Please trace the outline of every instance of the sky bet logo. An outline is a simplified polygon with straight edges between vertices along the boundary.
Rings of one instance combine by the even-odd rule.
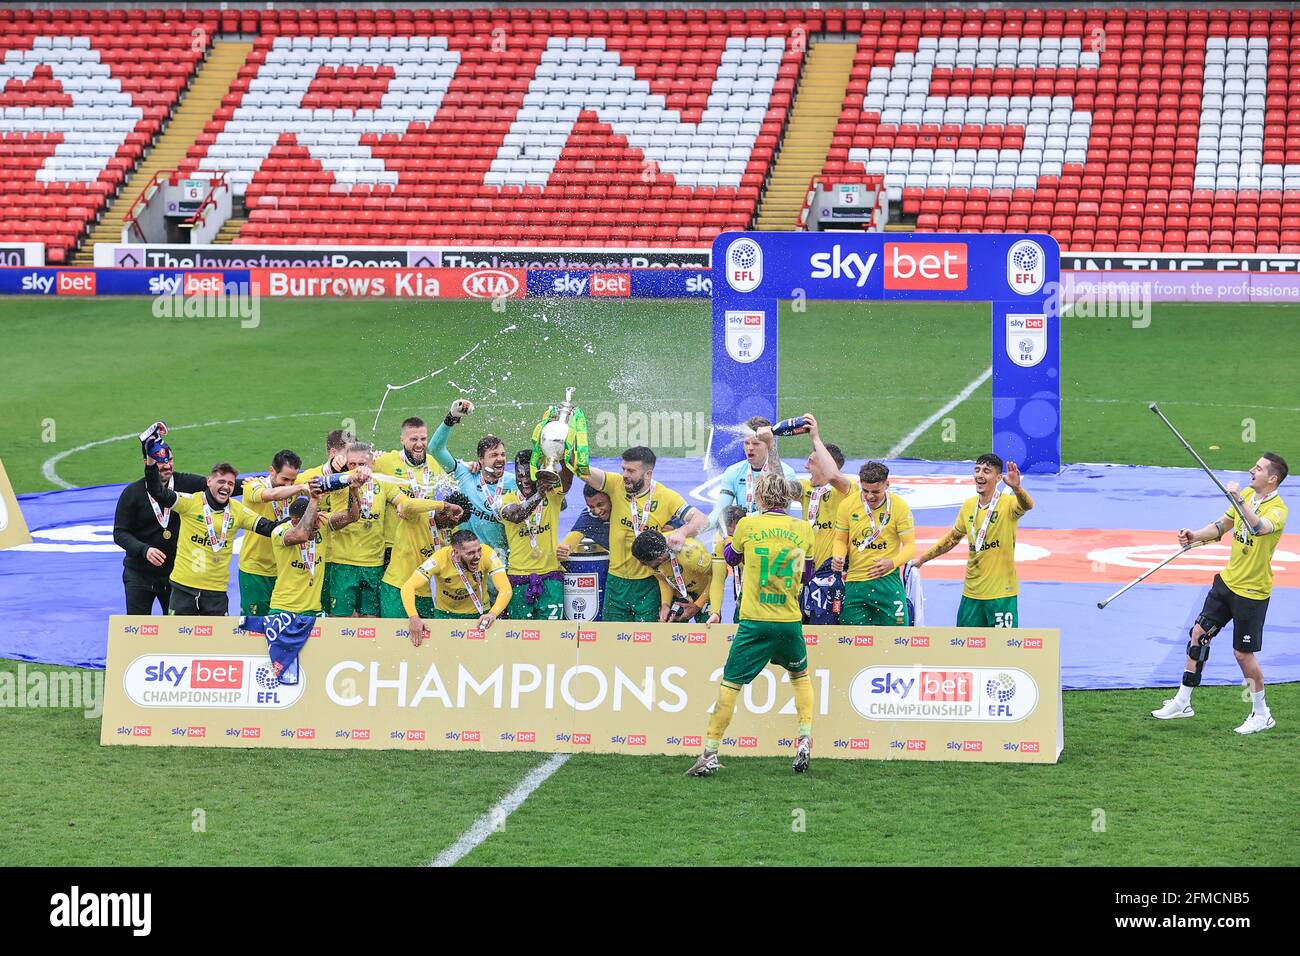
[[[963,243],[911,243],[885,243],[885,259],[884,288],[894,290],[965,290],[968,286],[967,244]]]
[[[809,261],[812,268],[812,278],[823,279],[827,278],[834,279],[847,278],[855,281],[857,287],[861,288],[865,285],[878,258],[878,254],[872,253],[865,260],[855,252],[844,256],[842,244],[836,243],[830,253],[817,253],[811,256]]]

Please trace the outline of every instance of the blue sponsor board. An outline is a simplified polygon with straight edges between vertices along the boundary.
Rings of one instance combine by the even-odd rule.
[[[527,294],[531,297],[669,298],[708,298],[712,292],[713,281],[709,269],[676,269],[596,270],[529,270],[527,276]]]
[[[47,295],[78,296],[130,295],[141,296],[182,295],[212,290],[212,282],[247,287],[250,277],[249,270],[161,270],[94,268],[0,268],[0,295]]]
[[[782,300],[839,300],[862,301],[920,300],[989,302],[991,306],[993,415],[990,441],[994,452],[1027,472],[1056,473],[1061,469],[1059,274],[1060,248],[1049,235],[757,232],[720,234],[714,242],[712,262],[713,341],[712,408],[715,428],[710,467],[724,467],[742,457],[742,437],[733,426],[757,414],[779,421],[777,402],[778,311]],[[845,336],[867,335],[867,326],[844,329]]]

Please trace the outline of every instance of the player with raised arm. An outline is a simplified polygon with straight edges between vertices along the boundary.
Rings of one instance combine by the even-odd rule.
[[[283,613],[317,616],[322,610],[324,574],[318,558],[323,541],[329,536],[356,522],[361,514],[360,501],[356,486],[348,487],[348,510],[326,514],[318,509],[323,496],[318,482],[309,485],[309,497],[297,497],[289,504],[288,515],[291,521],[277,526],[271,536],[277,567],[277,576],[267,615]]]
[[[243,484],[243,505],[262,518],[277,522],[289,517],[292,500],[308,493],[308,483],[297,483],[302,463],[300,457],[290,449],[282,449],[273,456],[269,473],[263,478],[250,478]],[[241,616],[267,615],[278,574],[277,561],[272,539],[257,535],[246,535],[241,545],[238,567]]]
[[[504,493],[497,511],[506,532],[508,545],[507,572],[514,592],[506,612],[509,619],[562,620],[564,615],[564,573],[557,554],[558,524],[572,476],[567,468],[563,470],[560,484],[556,485],[541,475],[535,482],[530,473],[531,452],[523,449],[515,457],[515,473],[518,491]]]
[[[611,474],[593,466],[581,477],[590,486],[609,495],[611,506],[609,542],[610,564],[603,597],[602,616],[603,621],[655,621],[659,620],[660,596],[654,573],[632,555],[632,541],[646,529],[661,530],[676,518],[683,524],[665,536],[670,547],[680,551],[688,538],[696,536],[708,526],[708,518],[675,491],[657,483],[653,477],[656,455],[648,447],[636,446],[622,453],[622,474]]]
[[[835,542],[831,568],[845,574],[843,605],[838,622],[843,625],[906,626],[911,624],[901,570],[915,555],[915,534],[912,514],[905,500],[889,491],[889,469],[880,462],[870,461],[863,465],[859,474],[860,494],[847,499],[841,505],[835,520]]]
[[[1261,650],[1264,624],[1273,585],[1272,558],[1285,527],[1289,508],[1277,493],[1290,468],[1277,453],[1267,452],[1251,467],[1249,486],[1240,492],[1237,481],[1225,485],[1234,505],[1215,521],[1197,530],[1182,529],[1178,533],[1179,544],[1184,547],[1200,542],[1218,541],[1226,531],[1233,535],[1229,560],[1221,573],[1215,575],[1202,609],[1190,631],[1183,679],[1176,695],[1151,714],[1160,720],[1194,717],[1191,705],[1192,690],[1199,684],[1212,639],[1229,621],[1233,621],[1233,652],[1252,693],[1252,712],[1235,731],[1240,734],[1251,734],[1273,728],[1276,722],[1265,700],[1264,676],[1256,655]]]
[[[838,446],[823,442],[815,416],[805,413],[803,417],[814,447],[805,463],[810,478],[800,481],[803,491],[801,498],[804,517],[809,521],[814,533],[813,566],[817,570],[833,557],[836,534],[835,523],[841,505],[853,496],[857,480],[841,473],[846,458]]]
[[[443,467],[428,455],[429,430],[422,418],[412,416],[403,421],[400,428],[398,449],[378,455],[373,462],[373,470],[379,475],[390,475],[404,482],[403,490],[409,497],[417,499],[431,497],[431,490],[439,477],[445,473]],[[397,509],[389,507],[384,514],[385,569],[391,559],[391,552],[397,540],[400,520]]]
[[[1002,458],[989,452],[977,458],[974,470],[974,482],[977,494],[964,501],[952,530],[912,564],[919,567],[953,549],[965,536],[970,539],[964,587],[956,622],[957,627],[1018,627],[1018,583],[1015,567],[1015,536],[1018,522],[1033,506],[1033,501],[1023,488],[1017,463],[1007,461],[1004,475]],[[1013,494],[997,494],[1000,481],[1004,481]]]
[[[814,544],[809,522],[784,513],[800,490],[797,483],[773,472],[758,477],[754,492],[762,512],[741,518],[725,551],[727,563],[733,566],[746,561],[739,624],[727,658],[714,707],[707,726],[703,752],[687,772],[691,776],[710,776],[720,768],[718,749],[733,715],[740,689],[755,679],[771,661],[787,669],[794,692],[798,724],[798,735],[793,770],[804,773],[810,764],[812,722],[815,703],[798,601],[807,559]]]
[[[452,533],[450,545],[437,551],[432,557],[413,572],[401,588],[401,596],[409,620],[409,639],[418,648],[429,632],[417,611],[415,596],[420,584],[428,584],[434,592],[434,619],[476,619],[480,629],[486,630],[500,617],[510,602],[512,590],[504,565],[489,545],[483,545],[471,531],[462,529]],[[487,584],[490,578],[496,589],[498,597],[489,609]]]
[[[478,467],[476,471],[455,457],[445,448],[451,429],[474,410],[474,404],[466,399],[458,399],[452,403],[443,422],[435,431],[429,443],[428,452],[453,478],[472,505],[464,521],[482,543],[488,545],[504,559],[509,554],[506,532],[500,520],[497,509],[505,492],[518,491],[515,476],[506,471],[507,454],[504,442],[494,435],[485,435],[478,441],[476,450]]]

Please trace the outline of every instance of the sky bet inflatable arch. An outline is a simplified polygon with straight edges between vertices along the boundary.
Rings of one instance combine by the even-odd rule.
[[[1059,300],[1060,250],[1052,236],[1031,234],[895,234],[876,232],[751,232],[719,234],[712,247],[713,339],[712,404],[713,436],[708,467],[722,467],[742,457],[742,438],[733,427],[754,414],[777,420],[800,412],[795,408],[778,409],[778,309],[781,301],[791,299],[876,301],[907,300],[990,302],[992,311],[992,451],[1029,473],[1055,473],[1061,470],[1061,390]],[[867,321],[843,328],[844,337],[871,334]]]

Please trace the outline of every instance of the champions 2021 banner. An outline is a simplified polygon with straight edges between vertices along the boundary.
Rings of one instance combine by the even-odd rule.
[[[102,743],[134,745],[526,751],[682,755],[697,753],[735,626],[499,621],[486,633],[454,621],[429,621],[431,636],[418,650],[409,644],[404,621],[322,617],[300,653],[297,685],[278,684],[262,636],[237,631],[237,618],[113,616],[110,621]],[[815,757],[1055,763],[1063,748],[1058,631],[1045,629],[855,628],[839,626],[805,629],[817,703],[814,724]],[[723,749],[729,755],[783,756],[794,748],[795,704],[784,670],[771,666],[743,691]]]
[[[712,260],[713,344],[712,402],[714,433],[710,463],[719,468],[741,457],[743,438],[733,426],[757,414],[776,421],[802,410],[777,407],[778,316],[781,303],[815,300],[880,301],[963,301],[991,303],[992,451],[1029,473],[1058,473],[1061,469],[1060,250],[1050,235],[990,234],[897,234],[873,232],[752,232],[720,234],[714,241]],[[879,344],[875,362],[838,371],[845,382],[859,381],[865,397],[893,378],[889,365],[891,343],[879,341],[867,309],[838,332],[842,337]],[[890,387],[933,386],[940,383],[895,383]]]

